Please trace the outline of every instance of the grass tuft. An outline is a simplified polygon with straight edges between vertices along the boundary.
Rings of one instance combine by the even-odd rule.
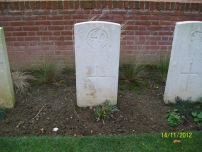
[[[122,77],[124,80],[131,81],[137,79],[138,74],[143,70],[145,66],[143,65],[138,64],[135,60],[134,62],[124,63],[122,65],[120,68],[120,69],[122,73]]]
[[[161,56],[158,63],[157,64],[157,68],[158,68],[161,75],[163,83],[164,82],[166,82],[168,70],[169,67],[170,57],[171,56],[167,55],[165,56]]]
[[[32,80],[35,78],[27,73],[29,72],[14,71],[13,73],[12,71],[12,77],[14,86],[16,93],[25,93],[28,89],[30,87],[30,83],[29,85],[28,80]]]
[[[47,60],[43,60],[43,64],[42,65],[39,69],[40,70],[35,71],[37,72],[37,77],[39,82],[42,83],[50,83],[54,81],[57,77],[61,76],[62,72],[62,68],[61,64],[52,62],[52,61]]]
[[[192,100],[188,99],[190,100],[183,100],[179,97],[176,97],[176,103],[175,108],[178,109],[179,113],[185,117],[187,117],[191,116],[191,114],[195,105],[197,104],[190,101]]]

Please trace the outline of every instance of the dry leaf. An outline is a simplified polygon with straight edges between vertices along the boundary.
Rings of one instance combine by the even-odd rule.
[[[57,86],[58,87],[62,84],[56,83],[51,83]]]
[[[83,135],[74,134],[74,137],[83,137]]]
[[[59,83],[61,83],[66,82],[64,80],[60,80]]]
[[[42,134],[43,134],[45,130],[46,129],[42,128],[40,129]]]
[[[181,140],[174,140],[173,143],[176,144],[180,144],[181,142]]]

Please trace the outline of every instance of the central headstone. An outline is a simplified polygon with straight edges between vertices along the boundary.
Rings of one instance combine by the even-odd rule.
[[[119,60],[120,50],[120,31],[121,27],[120,24],[108,22],[98,21],[92,21],[86,22],[78,23],[74,25],[75,49],[76,71],[76,85],[77,101],[77,105],[81,107],[91,106],[95,106],[104,102],[109,99],[112,104],[117,104],[118,79]]]
[[[10,68],[8,60],[6,45],[5,41],[4,32],[3,28],[1,26],[0,28],[0,107],[3,108],[13,108],[14,106],[15,101],[14,94],[13,86],[11,77]]]
[[[184,100],[191,98],[192,101],[197,101],[201,96],[202,98],[202,22],[196,21],[187,21],[183,22],[180,22],[176,23],[172,47],[170,63],[169,68],[166,85],[164,96],[164,100],[166,103],[171,102],[175,102],[175,98],[178,96]]]

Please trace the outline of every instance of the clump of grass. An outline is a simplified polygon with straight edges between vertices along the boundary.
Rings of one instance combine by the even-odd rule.
[[[4,119],[6,114],[6,109],[4,108],[0,108],[0,121]]]
[[[12,77],[15,91],[18,93],[18,92],[21,93],[25,93],[28,89],[30,86],[29,82],[28,81],[28,80],[32,80],[35,78],[27,73],[29,72],[22,72],[17,70],[17,71],[12,72]]]
[[[124,63],[122,65],[120,69],[121,69],[122,74],[122,78],[126,80],[131,81],[137,79],[138,74],[144,69],[144,65],[141,65],[136,62],[135,60],[134,62]]]
[[[59,63],[55,63],[51,61],[47,60],[43,60],[43,64],[42,65],[39,69],[40,70],[35,71],[37,72],[37,77],[39,82],[42,83],[49,83],[54,81],[57,77],[61,76],[62,72],[62,67]]]
[[[142,47],[137,55],[133,57],[133,59],[131,61],[123,63],[120,68],[122,76],[122,78],[128,81],[134,80],[137,79],[137,75],[142,71],[145,66],[142,63],[141,65],[142,55],[143,47]],[[134,20],[127,20],[125,21],[121,24],[121,36],[122,34],[121,39],[123,39],[126,35],[127,37],[127,33],[125,36],[124,33],[128,30],[126,29],[134,24]]]
[[[186,100],[182,100],[180,97],[176,97],[175,99],[176,103],[175,108],[178,109],[179,113],[185,117],[191,116],[191,114],[193,110],[195,103],[191,102],[191,100],[190,99]]]
[[[157,67],[161,75],[163,83],[164,82],[166,82],[167,75],[169,66],[170,59],[170,55],[165,55],[167,56],[161,56],[157,64]]]
[[[97,106],[95,110],[94,111],[95,116],[97,121],[102,120],[103,122],[104,125],[104,119],[108,116],[110,116],[116,109],[117,111],[117,107],[116,106],[111,104],[109,100],[107,100],[102,104]]]

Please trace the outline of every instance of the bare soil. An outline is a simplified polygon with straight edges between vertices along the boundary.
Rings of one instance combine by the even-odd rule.
[[[81,108],[76,106],[76,81],[74,72],[69,71],[64,72],[62,77],[53,83],[38,85],[32,82],[31,87],[25,94],[17,94],[15,108],[7,110],[5,119],[0,122],[0,136],[41,136],[45,135],[52,136],[56,135],[67,136],[78,136],[101,135],[117,135],[143,133],[186,131],[193,131],[202,130],[193,120],[193,118],[187,118],[182,121],[184,122],[175,127],[169,126],[165,115],[168,110],[173,110],[175,106],[169,106],[163,103],[163,96],[165,85],[161,80],[159,73],[156,69],[147,68],[140,74],[139,78],[142,83],[132,82],[128,82],[119,78],[119,86],[117,106],[118,110],[104,120],[104,125],[102,121],[96,121],[94,114],[95,107],[91,107]],[[57,132],[52,131],[55,127],[59,128]]]

